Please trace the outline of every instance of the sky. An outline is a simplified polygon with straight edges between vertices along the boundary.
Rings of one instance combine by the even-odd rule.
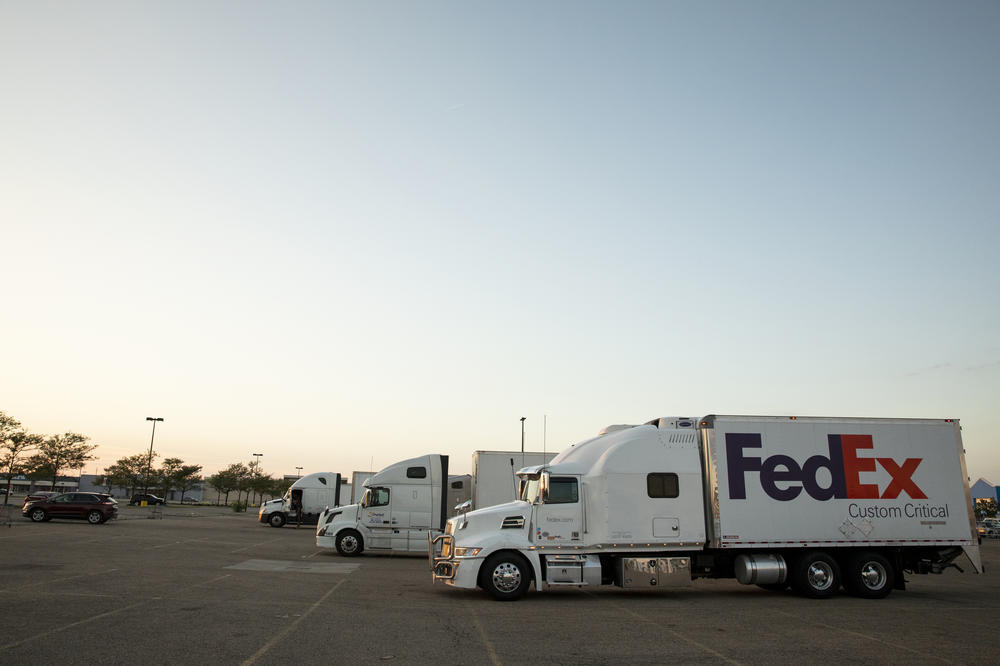
[[[153,415],[156,452],[203,465],[206,474],[261,453],[265,473],[372,470],[425,453],[448,453],[453,472],[470,472],[473,450],[520,450],[522,421],[526,450],[560,450],[614,423],[638,423],[669,415],[744,414],[961,418],[969,475],[1000,483],[1000,66],[1000,4],[993,2],[427,2],[2,2],[0,11],[0,409],[36,433],[82,432],[100,447],[86,474],[149,448]]]

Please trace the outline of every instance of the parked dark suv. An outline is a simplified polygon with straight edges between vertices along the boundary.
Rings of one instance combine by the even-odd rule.
[[[139,505],[141,502],[146,501],[148,505],[164,504],[165,500],[157,496],[150,494],[134,494],[129,501],[129,505]]]
[[[22,507],[22,515],[29,518],[35,522],[47,521],[56,518],[83,519],[92,524],[99,524],[117,516],[117,503],[109,496],[97,493],[67,493],[52,497],[29,502]]]

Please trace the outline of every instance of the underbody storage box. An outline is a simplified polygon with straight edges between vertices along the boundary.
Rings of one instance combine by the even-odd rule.
[[[615,574],[615,584],[625,588],[672,587],[683,587],[691,584],[691,559],[687,557],[639,557],[635,558],[618,558]]]

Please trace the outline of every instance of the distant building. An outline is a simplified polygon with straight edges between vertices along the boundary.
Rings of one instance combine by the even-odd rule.
[[[97,492],[106,493],[110,490],[107,485],[96,485],[97,475],[83,474],[79,479],[79,490],[82,492]],[[184,492],[184,499],[191,499],[197,502],[203,501],[203,487],[200,485]],[[113,485],[109,492],[116,498],[128,498],[130,489]],[[168,501],[181,501],[181,492],[178,490],[171,490],[165,498]],[[159,494],[163,490],[159,488],[150,488],[149,492],[153,494]],[[135,489],[138,492],[142,492],[142,486]]]
[[[22,475],[17,475],[12,478],[11,483],[11,493],[21,495],[39,491],[53,491],[52,479],[42,479],[33,481]],[[68,492],[77,489],[78,481],[78,477],[60,476],[56,478],[55,492]]]
[[[1000,490],[995,486],[981,477],[970,489],[970,494],[974,504],[978,505],[982,500],[993,499],[1000,503]]]

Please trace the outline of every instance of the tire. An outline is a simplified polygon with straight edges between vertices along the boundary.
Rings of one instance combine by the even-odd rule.
[[[356,530],[348,529],[339,533],[336,537],[335,544],[339,555],[351,557],[360,555],[364,549],[363,537]]]
[[[798,557],[791,572],[791,579],[792,585],[796,592],[804,596],[817,599],[833,597],[840,587],[841,576],[840,569],[836,561],[826,553],[820,551],[806,552]]]
[[[843,581],[845,589],[853,596],[870,599],[877,599],[886,597],[893,589],[895,582],[895,570],[889,560],[880,554],[872,552],[863,552],[852,556],[848,561]]]
[[[532,571],[528,562],[518,553],[498,553],[488,558],[484,563],[480,572],[480,585],[498,601],[514,601],[524,596],[527,592],[532,580]]]
[[[95,510],[90,510],[87,515],[87,521],[91,524],[95,525],[100,524],[104,522],[104,517],[99,511]]]
[[[283,527],[286,522],[285,515],[279,512],[270,514],[270,515],[267,519],[268,524],[273,528],[279,528]]]
[[[42,508],[37,508],[30,511],[29,515],[30,519],[34,522],[44,522],[47,518],[46,512]]]

